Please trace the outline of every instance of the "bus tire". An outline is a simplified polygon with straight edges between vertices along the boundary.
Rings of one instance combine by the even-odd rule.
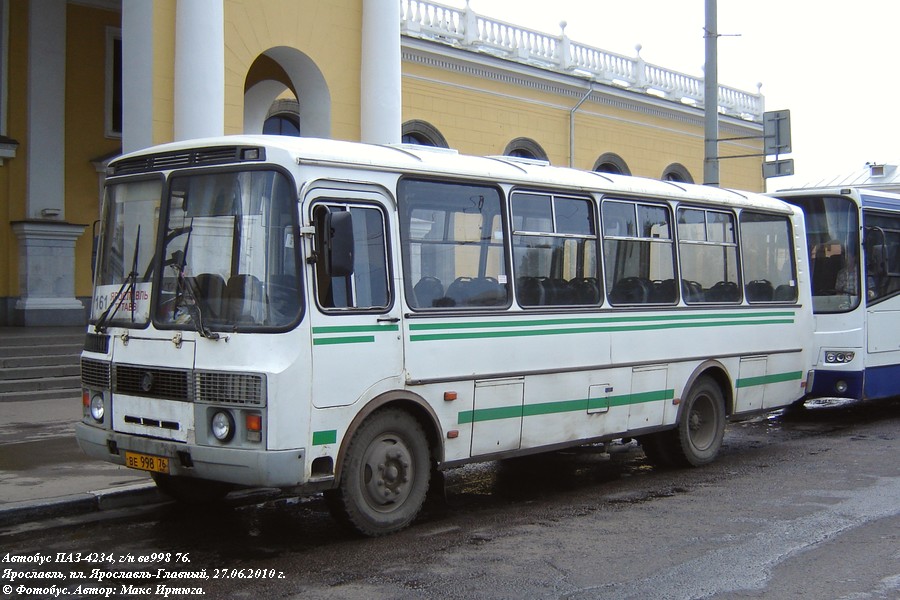
[[[673,436],[672,453],[671,458],[677,466],[700,466],[712,462],[716,457],[721,447],[726,423],[724,398],[721,388],[712,378],[702,377],[697,380],[683,400],[681,417],[676,429],[671,432]]]
[[[372,537],[393,533],[408,526],[416,517],[423,506],[430,484],[431,462],[429,448],[424,431],[418,421],[407,412],[397,409],[386,409],[373,414],[357,429],[347,449],[342,468],[338,487],[326,493],[327,503],[334,517],[364,535]]]
[[[153,472],[151,476],[159,490],[171,498],[181,503],[193,505],[202,505],[215,503],[222,500],[233,488],[231,484],[215,481],[175,476]]]

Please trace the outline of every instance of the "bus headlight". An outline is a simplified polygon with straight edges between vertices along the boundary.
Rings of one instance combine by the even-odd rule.
[[[230,441],[234,434],[235,426],[233,418],[229,412],[225,411],[218,411],[213,416],[210,424],[212,435],[219,441],[224,443]]]
[[[839,364],[852,362],[855,356],[855,353],[851,351],[826,351],[825,356],[825,362],[828,364]]]
[[[105,407],[102,394],[97,393],[92,395],[90,402],[90,413],[93,419],[99,423],[102,423],[105,415]]]

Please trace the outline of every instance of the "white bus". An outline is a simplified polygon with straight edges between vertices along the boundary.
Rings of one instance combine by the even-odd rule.
[[[808,387],[810,397],[844,397],[858,399],[877,399],[900,395],[900,195],[861,188],[842,187],[786,191],[773,194],[803,209],[807,230],[807,244],[812,276],[812,303],[815,316],[814,373]]]
[[[180,500],[211,500],[235,486],[267,486],[304,493],[324,491],[336,516],[366,535],[380,535],[407,526],[419,512],[436,469],[636,436],[652,462],[702,466],[720,451],[726,420],[785,406],[803,396],[812,328],[803,219],[800,210],[775,198],[714,188],[572,170],[512,157],[473,157],[425,147],[367,145],[315,139],[242,136],[163,145],[112,161],[105,190],[92,316],[82,360],[84,419],[76,428],[80,446],[90,456],[150,472],[160,488]]]

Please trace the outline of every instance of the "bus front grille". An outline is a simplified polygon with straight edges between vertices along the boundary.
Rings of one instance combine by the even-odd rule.
[[[221,372],[195,372],[195,398],[197,402],[220,403],[226,403],[256,406],[263,406],[265,402],[265,376],[258,374],[226,373]]]
[[[115,365],[115,392],[135,396],[159,398],[183,401],[190,401],[187,371],[154,368],[141,366],[123,365]]]
[[[82,358],[81,363],[81,372],[82,386],[94,389],[110,389],[110,363],[90,359]]]

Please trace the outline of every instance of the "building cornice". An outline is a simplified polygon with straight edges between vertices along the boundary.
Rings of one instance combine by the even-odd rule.
[[[401,59],[406,62],[505,84],[513,85],[532,90],[571,99],[573,107],[590,91],[588,100],[597,104],[702,128],[704,116],[701,108],[579,76],[565,74],[479,52],[403,35],[401,39]],[[753,135],[762,131],[762,124],[720,114],[720,131],[739,135]]]

